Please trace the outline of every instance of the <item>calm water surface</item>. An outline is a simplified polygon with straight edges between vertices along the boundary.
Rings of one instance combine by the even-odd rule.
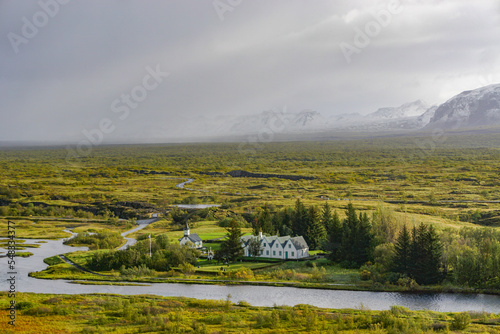
[[[64,280],[42,280],[28,277],[28,272],[44,270],[47,266],[43,261],[44,258],[58,254],[79,250],[86,250],[86,247],[71,247],[62,244],[62,240],[47,240],[38,248],[26,249],[35,254],[28,258],[16,258],[16,290],[21,292],[75,294],[84,293],[113,293],[126,295],[147,294],[166,296],[182,296],[203,299],[226,299],[229,293],[233,302],[243,300],[257,306],[262,306],[308,304],[320,307],[331,308],[358,308],[362,306],[374,310],[381,310],[388,309],[394,305],[401,305],[413,310],[427,309],[437,311],[455,312],[464,311],[483,311],[495,313],[500,313],[500,296],[459,294],[414,294],[382,292],[348,291],[322,290],[318,289],[301,289],[289,287],[201,285],[191,284],[152,284],[140,286],[108,286],[72,284]],[[1,282],[0,290],[8,290],[7,258],[0,258],[0,276]],[[42,240],[26,240],[27,243],[36,243]],[[0,251],[5,252],[1,247]]]

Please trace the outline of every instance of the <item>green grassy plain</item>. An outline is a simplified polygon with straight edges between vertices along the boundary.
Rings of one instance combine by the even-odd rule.
[[[425,333],[439,332],[499,333],[500,316],[484,312],[452,313],[424,311],[411,311],[402,307],[394,307],[387,311],[372,311],[365,308],[355,309],[324,309],[305,305],[265,307],[254,307],[243,301],[235,303],[228,300],[199,300],[184,298],[161,297],[148,295],[134,296],[124,296],[99,294],[91,295],[66,295],[18,293],[15,301],[19,307],[16,314],[16,326],[12,327],[5,321],[0,322],[0,332],[7,334],[22,333],[27,334],[50,333],[54,334],[71,333],[223,333]],[[0,317],[5,320],[8,313],[8,299],[6,293],[0,293]]]
[[[380,204],[393,211],[400,221],[410,224],[434,224],[437,229],[486,226],[500,229],[500,134],[451,136],[437,143],[432,137],[369,139],[323,142],[260,143],[255,154],[242,151],[238,143],[95,146],[89,156],[68,159],[66,149],[58,148],[0,149],[0,237],[7,237],[7,221],[15,221],[17,238],[42,239],[68,238],[70,234],[62,230],[72,228],[75,232],[96,231],[105,228],[122,233],[134,227],[134,219],[148,218],[151,213],[160,213],[165,217],[128,237],[167,233],[172,243],[183,235],[182,226],[173,224],[169,212],[175,203],[214,203],[222,206],[212,210],[214,219],[218,220],[237,215],[250,217],[266,204],[273,210],[292,206],[298,198],[306,205],[322,205],[326,200],[343,218],[346,205],[351,202],[358,211],[372,214]],[[113,329],[118,333],[149,331],[208,333],[239,332],[298,332],[319,333],[340,331],[353,333],[422,332],[450,328],[453,315],[430,312],[387,313],[356,310],[327,310],[295,308],[265,309],[232,304],[151,297],[147,300],[116,296],[78,296],[74,302],[63,296],[20,294],[20,301],[28,301],[34,304],[19,312],[27,333],[44,331],[31,328],[42,322],[50,333],[100,333]],[[344,269],[320,259],[310,262],[288,262],[274,265],[246,262],[230,264],[226,271],[234,274],[217,276],[219,265],[200,261],[200,271],[188,276],[162,272],[153,277],[173,281],[177,279],[203,279],[218,280],[235,279],[292,283],[296,286],[377,290],[382,288],[360,280],[358,269]],[[113,281],[123,280],[118,272],[107,272],[111,277],[101,277],[81,271],[53,257],[49,269],[33,275],[38,278]],[[205,240],[221,238],[227,232],[212,220],[190,221],[191,231]],[[311,176],[315,179],[295,181],[281,178],[242,178],[206,174],[210,172],[225,173],[239,169],[259,173]],[[498,332],[498,316],[472,314],[473,323],[467,330],[475,332]],[[84,267],[91,253],[77,252],[66,256]],[[179,177],[196,179],[186,187],[200,191],[177,188]],[[205,243],[215,251],[219,243]],[[254,269],[250,277],[244,269]],[[245,227],[242,232],[250,233],[252,229]],[[214,313],[207,312],[210,303]],[[57,303],[63,311],[56,311]],[[136,277],[138,282],[148,280]],[[151,301],[157,305],[145,305]]]

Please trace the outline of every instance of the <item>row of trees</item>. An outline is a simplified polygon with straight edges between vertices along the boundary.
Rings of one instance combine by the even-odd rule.
[[[371,268],[379,273],[379,279],[384,281],[396,279],[400,277],[410,277],[420,284],[428,284],[440,282],[443,278],[445,270],[442,259],[443,249],[439,236],[433,226],[419,225],[410,232],[404,223],[397,219],[393,212],[381,206],[376,209],[371,218],[365,213],[357,213],[353,205],[349,203],[346,210],[344,219],[340,219],[337,211],[332,211],[327,201],[321,209],[314,206],[306,207],[298,199],[293,208],[286,208],[272,214],[266,206],[258,216],[254,225],[255,232],[261,229],[266,233],[291,234],[292,236],[303,235],[311,249],[321,249],[329,253],[329,259],[340,264],[345,267],[359,267],[368,262],[375,262],[376,266]]]
[[[348,204],[345,219],[342,223],[336,211],[333,213],[327,201],[321,209],[316,206],[306,207],[298,198],[293,208],[285,208],[274,213],[270,212],[269,207],[265,206],[255,220],[253,227],[255,235],[259,231],[268,234],[303,236],[311,250],[324,250],[330,252],[330,258],[335,261],[344,261],[355,266],[360,265],[372,258],[373,249],[375,245],[374,235],[371,231],[371,223],[366,213],[357,214],[352,204]]]
[[[395,252],[392,266],[394,271],[412,278],[419,284],[431,284],[440,282],[443,278],[442,263],[442,245],[433,225],[427,226],[421,223],[418,227],[414,227],[410,234],[405,224],[395,244]]]
[[[303,236],[311,250],[320,249],[327,238],[327,230],[330,223],[329,218],[315,206],[306,207],[298,198],[294,207],[285,208],[276,212],[271,212],[268,206],[264,206],[261,211],[255,219],[252,225],[255,235],[260,231],[266,234],[273,235],[280,235]],[[331,215],[331,210],[327,209],[328,215]]]
[[[443,249],[443,255],[444,265],[448,273],[449,279],[460,285],[478,288],[489,289],[500,289],[500,231],[490,228],[475,228],[465,227],[457,231],[447,230],[443,235],[444,242]]]

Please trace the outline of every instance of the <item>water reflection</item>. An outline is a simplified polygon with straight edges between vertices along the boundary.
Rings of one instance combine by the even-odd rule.
[[[352,291],[309,289],[302,289],[287,287],[249,286],[200,285],[178,284],[153,284],[141,286],[120,286],[72,284],[64,280],[42,280],[28,277],[28,272],[44,270],[47,266],[42,259],[58,254],[79,250],[86,250],[86,247],[74,247],[63,245],[61,240],[46,240],[46,243],[41,243],[39,248],[29,249],[34,255],[27,258],[16,258],[16,290],[22,292],[75,294],[84,293],[112,293],[128,295],[147,294],[166,296],[182,296],[203,299],[225,299],[231,294],[231,300],[235,302],[243,300],[257,306],[289,305],[306,304],[328,308],[358,308],[363,307],[374,310],[381,310],[388,309],[394,305],[400,305],[413,310],[429,309],[435,311],[455,312],[466,311],[483,311],[495,313],[500,313],[500,297],[491,295],[441,294],[420,294],[381,292]],[[1,290],[8,290],[7,279],[7,258],[0,258],[0,278],[2,282]],[[44,240],[32,239],[26,243],[35,243]]]

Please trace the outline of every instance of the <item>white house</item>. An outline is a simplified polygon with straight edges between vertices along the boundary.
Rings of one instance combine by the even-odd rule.
[[[200,237],[195,233],[191,234],[190,231],[188,224],[186,223],[184,230],[184,235],[183,237],[178,239],[178,242],[179,240],[181,246],[188,243],[191,243],[193,247],[197,249],[202,248],[202,241]]]
[[[241,239],[244,250],[244,256],[250,256],[249,245],[251,238],[257,238],[260,240],[261,250],[259,257],[286,259],[298,259],[310,256],[309,255],[309,249],[306,242],[302,236],[295,237],[285,236],[281,237],[275,236],[263,236],[261,232],[258,236],[243,236]]]

